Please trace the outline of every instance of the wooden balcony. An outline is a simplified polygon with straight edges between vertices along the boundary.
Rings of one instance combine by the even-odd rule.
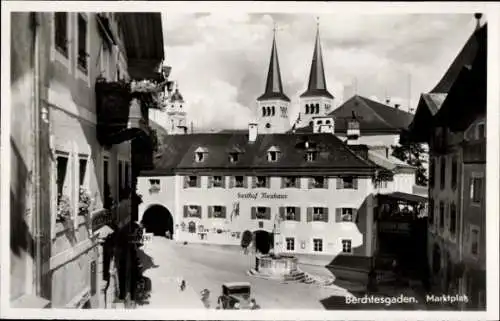
[[[140,135],[149,135],[148,116],[148,106],[132,95],[129,84],[124,82],[108,82],[98,79],[95,89],[96,93],[97,129],[97,136],[100,143],[104,145],[109,145],[118,144],[136,137]]]
[[[486,139],[481,141],[467,142],[463,144],[463,159],[464,163],[486,163]]]

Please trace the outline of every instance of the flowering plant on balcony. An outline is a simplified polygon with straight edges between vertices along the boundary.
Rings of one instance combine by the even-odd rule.
[[[61,222],[65,222],[71,218],[71,203],[69,197],[65,195],[60,195],[57,210],[57,221]]]
[[[132,80],[130,84],[130,86],[131,92],[136,93],[157,93],[162,91],[166,83],[166,82],[159,83],[155,81],[149,80],[142,80],[140,81]]]
[[[90,207],[93,201],[89,191],[84,187],[80,185],[79,194],[79,215],[84,215],[84,216],[88,215],[90,211]]]

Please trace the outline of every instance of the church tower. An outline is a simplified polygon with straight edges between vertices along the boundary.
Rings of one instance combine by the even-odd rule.
[[[313,117],[325,116],[332,111],[333,101],[334,98],[327,88],[321,47],[319,31],[319,23],[318,23],[314,50],[312,60],[307,90],[300,96],[300,126],[312,125]]]
[[[167,115],[167,123],[165,127],[169,135],[187,134],[188,126],[187,128],[186,119],[187,115],[185,109],[185,102],[178,88],[178,84],[176,84],[175,90],[169,98],[167,102],[167,109],[166,107]]]
[[[270,60],[265,90],[264,94],[257,98],[258,126],[258,132],[263,134],[284,133],[289,130],[290,125],[289,121],[288,112],[290,105],[290,99],[284,94],[283,89],[276,44],[276,28],[274,28],[273,40]]]

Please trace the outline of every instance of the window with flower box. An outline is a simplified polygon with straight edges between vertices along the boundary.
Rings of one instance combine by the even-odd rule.
[[[351,176],[345,176],[347,177],[343,177],[337,178],[337,183],[336,188],[339,189],[358,189],[358,179]]]
[[[286,250],[289,251],[294,251],[295,249],[295,239],[292,237],[288,237],[285,239],[286,243]]]
[[[79,69],[86,74],[88,73],[88,60],[87,35],[88,31],[87,30],[87,22],[86,17],[82,14],[78,14],[78,23],[77,27],[78,35],[78,47],[77,60]]]
[[[197,205],[184,205],[184,214],[183,216],[187,218],[188,217],[194,217],[201,218],[202,216],[202,211],[201,206]]]
[[[281,216],[283,220],[288,221],[295,221],[299,222],[301,221],[300,212],[300,207],[286,206],[288,207],[281,207],[279,208],[280,214],[280,218]]]
[[[282,178],[282,188],[300,188],[300,178],[296,176],[288,176]]]
[[[356,216],[357,210],[354,208],[337,208],[336,211],[336,222],[354,222],[355,214]]]
[[[219,176],[210,176],[209,179],[208,184],[208,188],[225,188],[225,177],[223,176],[217,175]]]
[[[199,176],[195,176],[191,175],[193,176],[185,176],[184,187],[185,188],[196,188],[201,186],[201,179]]]
[[[230,182],[230,187],[233,188],[246,188],[247,186],[247,181],[245,176],[232,176]]]
[[[54,30],[55,48],[62,54],[67,58],[68,56],[68,12],[54,12]]]
[[[208,211],[208,218],[226,218],[226,207],[224,206],[214,205],[216,206],[209,206]]]
[[[308,208],[307,209],[307,221],[310,222],[328,222],[328,208],[324,207],[310,207]]]
[[[270,181],[269,177],[263,176],[255,176],[257,177],[253,177],[253,185],[252,183],[253,188],[269,188],[270,186]]]
[[[316,176],[309,179],[309,188],[312,189],[327,189],[328,187],[328,178],[326,177],[320,176]]]
[[[251,219],[254,220],[270,220],[271,218],[271,211],[270,207],[252,207],[251,210]]]

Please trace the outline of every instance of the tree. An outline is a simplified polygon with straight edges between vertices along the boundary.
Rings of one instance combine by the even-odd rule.
[[[243,232],[241,239],[241,245],[244,249],[248,247],[252,241],[253,239],[253,233],[248,230],[247,230]]]
[[[420,186],[427,186],[428,179],[425,167],[423,166],[426,161],[422,157],[426,152],[424,149],[422,144],[418,143],[413,143],[405,141],[401,142],[400,140],[400,145],[392,146],[393,150],[392,156],[393,156],[403,161],[412,166],[416,167],[416,184]]]

